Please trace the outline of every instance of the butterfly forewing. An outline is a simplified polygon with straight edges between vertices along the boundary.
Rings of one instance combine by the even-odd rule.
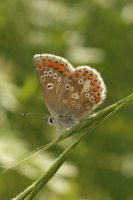
[[[51,54],[39,54],[34,56],[34,63],[35,67],[38,77],[41,87],[45,102],[47,106],[50,113],[56,117],[58,117],[58,116],[60,112],[60,106],[58,103],[58,94],[62,92],[62,87],[64,83],[65,85],[64,78],[66,76],[72,72],[72,67],[70,63],[68,63],[68,61],[58,56],[55,56]]]

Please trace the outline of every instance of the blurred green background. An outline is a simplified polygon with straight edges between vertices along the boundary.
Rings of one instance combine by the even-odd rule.
[[[101,108],[105,107],[133,92],[133,4],[132,0],[49,0],[33,0],[29,1],[25,0],[5,0],[0,2],[0,159],[1,171],[24,157],[29,152],[36,148],[53,140],[57,135],[55,129],[49,126],[46,119],[49,114],[45,106],[37,78],[33,66],[33,55],[37,53],[51,53],[65,57],[75,66],[87,64],[97,69],[101,74],[107,86],[108,90],[107,99]],[[93,132],[93,134],[80,144],[55,176],[39,194],[35,199],[40,200],[133,200],[133,104],[130,105],[105,122]],[[55,159],[74,140],[70,138],[67,142],[60,144],[45,152],[41,152],[32,158],[5,173],[0,175],[0,200],[6,200],[11,199],[44,173]],[[32,113],[39,113],[40,115],[21,118],[21,113]]]

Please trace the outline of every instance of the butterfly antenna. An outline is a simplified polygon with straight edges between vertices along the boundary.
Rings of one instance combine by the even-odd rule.
[[[30,116],[35,116],[39,115],[40,116],[44,116],[45,118],[44,114],[40,113],[21,113],[22,118],[23,117],[26,117],[32,115]]]
[[[23,118],[27,118],[28,117],[29,118],[31,115],[32,119],[28,119],[28,122],[27,121],[28,126],[30,126],[34,116],[34,118],[38,117],[37,118],[39,117],[40,119],[44,118],[42,119],[48,119],[48,115],[46,115],[39,113],[21,113],[21,117]]]

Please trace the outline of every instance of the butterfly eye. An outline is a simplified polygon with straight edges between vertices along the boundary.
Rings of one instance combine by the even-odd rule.
[[[51,115],[48,119],[48,123],[51,125],[55,124],[54,123],[54,117],[52,116]]]

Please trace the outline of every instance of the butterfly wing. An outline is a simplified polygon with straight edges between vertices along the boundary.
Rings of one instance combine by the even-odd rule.
[[[71,111],[76,119],[80,120],[81,119],[93,111],[96,107],[102,103],[106,96],[106,88],[103,80],[98,72],[90,67],[86,66],[80,66],[82,67],[77,67],[73,74],[72,75],[71,80],[68,79],[69,91],[67,95],[67,102],[69,109],[67,110],[71,110]],[[66,90],[68,89],[66,88],[65,88]]]
[[[61,126],[64,125],[70,126],[84,117],[93,111],[98,105],[102,103],[106,96],[106,88],[103,80],[98,72],[90,67],[86,66],[81,66],[76,68],[76,71],[69,62],[63,58],[49,54],[38,54],[34,56],[34,61],[35,67],[37,74],[41,87],[45,102],[51,115],[55,117],[57,124]]]
[[[51,54],[38,54],[34,56],[34,63],[36,71],[41,87],[45,102],[49,111],[51,114],[52,115],[57,118],[60,112],[59,108],[60,106],[58,103],[58,99],[59,95],[57,94],[61,91],[60,89],[64,83],[64,80],[67,75],[73,71],[73,68],[69,62],[63,58],[59,57],[60,56],[55,56]]]

